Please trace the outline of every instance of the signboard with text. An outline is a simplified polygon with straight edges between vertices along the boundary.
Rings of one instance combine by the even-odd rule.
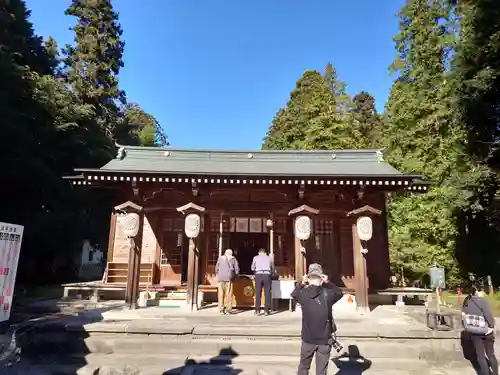
[[[0,222],[0,322],[8,320],[10,316],[18,264],[22,239],[24,227],[20,225],[18,225]]]

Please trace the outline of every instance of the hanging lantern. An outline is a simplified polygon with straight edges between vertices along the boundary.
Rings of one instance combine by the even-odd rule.
[[[296,237],[300,240],[305,240],[309,239],[311,232],[311,222],[309,217],[307,216],[300,216],[296,218],[295,223],[295,233]]]
[[[138,233],[139,229],[139,225],[140,219],[138,214],[136,213],[128,213],[124,216],[123,221],[123,227],[124,235],[127,237],[135,237]]]
[[[364,241],[368,241],[372,238],[373,230],[372,219],[369,217],[363,216],[365,217],[359,217],[356,224],[358,236],[359,236],[360,240]]]
[[[200,224],[201,220],[200,219],[200,215],[192,213],[194,214],[188,214],[185,219],[185,233],[188,238],[196,238],[198,235],[200,231]]]

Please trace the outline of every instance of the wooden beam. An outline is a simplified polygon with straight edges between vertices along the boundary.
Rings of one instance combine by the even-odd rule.
[[[315,215],[319,214],[319,210],[317,209],[315,209],[309,206],[304,204],[305,205],[302,205],[289,211],[288,215],[291,216],[297,215],[299,214],[303,214],[307,215],[308,214]]]
[[[363,216],[361,215],[370,216],[376,215],[378,216],[382,214],[382,211],[368,205],[365,205],[361,207],[353,210],[347,213],[347,216]]]
[[[131,201],[128,201],[114,207],[114,210],[119,211],[134,211],[138,212],[142,211],[143,207]]]
[[[178,212],[185,213],[189,211],[195,211],[193,212],[201,213],[205,212],[205,208],[196,204],[192,202],[189,203],[184,205],[180,207],[175,208]]]
[[[111,213],[110,220],[109,238],[108,243],[108,249],[106,258],[108,262],[112,261],[114,249],[116,230],[117,217],[115,213]]]

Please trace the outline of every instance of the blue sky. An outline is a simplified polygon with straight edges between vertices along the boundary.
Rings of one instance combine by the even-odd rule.
[[[315,69],[322,71],[327,62],[332,62],[352,95],[364,89],[376,97],[378,110],[383,110],[392,82],[388,68],[395,55],[392,39],[398,28],[397,14],[404,0],[351,0],[347,1],[327,0],[237,0],[115,0],[113,4],[119,13],[125,42],[125,66],[120,74],[120,87],[126,91],[129,101],[135,101],[160,121],[174,147],[230,149],[258,149],[277,109],[284,106],[296,82],[306,69]],[[71,0],[27,0],[27,5],[32,11],[31,19],[38,35],[54,37],[61,46],[72,41],[73,35],[69,28],[75,21],[63,13]]]

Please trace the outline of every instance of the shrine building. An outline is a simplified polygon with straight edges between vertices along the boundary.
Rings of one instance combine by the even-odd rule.
[[[214,268],[219,256],[226,248],[232,249],[240,265],[240,277],[234,282],[235,306],[253,306],[255,295],[248,292],[252,285],[250,265],[259,248],[266,248],[273,257],[281,280],[300,280],[310,263],[319,262],[332,280],[367,303],[368,295],[387,288],[390,283],[386,198],[388,193],[403,192],[426,193],[429,186],[419,175],[402,173],[384,161],[381,150],[362,150],[226,151],[128,146],[119,146],[117,157],[98,169],[75,168],[76,176],[65,177],[74,185],[95,188],[114,188],[120,204],[112,212],[104,283],[126,287],[136,298],[138,289],[173,290],[184,294],[190,309],[199,304],[199,290],[214,291],[217,284]],[[140,217],[140,227],[136,240],[136,265],[131,265],[135,258],[122,224],[126,213],[136,211]],[[194,211],[200,215],[200,232],[191,246],[184,229],[184,215]],[[356,232],[356,221],[359,216],[371,216],[373,236],[362,244]],[[294,220],[299,216],[309,216],[311,225],[311,234],[307,240],[301,242],[294,233]]]

